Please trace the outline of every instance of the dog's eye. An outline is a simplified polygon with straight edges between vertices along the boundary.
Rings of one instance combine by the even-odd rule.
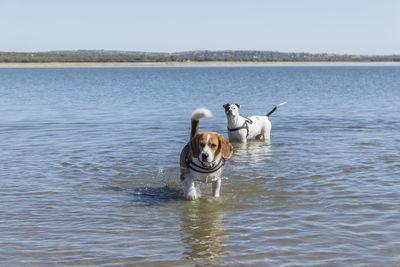
[[[216,148],[216,144],[211,144],[211,148]]]
[[[204,147],[205,145],[202,141],[200,144],[201,147]]]

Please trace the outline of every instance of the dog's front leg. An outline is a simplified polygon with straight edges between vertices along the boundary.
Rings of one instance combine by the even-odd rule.
[[[185,178],[183,182],[184,184],[184,198],[188,200],[194,200],[199,198],[200,196],[199,192],[196,190],[195,185],[190,174],[191,173],[188,173]]]
[[[212,186],[213,194],[214,197],[220,197],[221,180],[220,176],[219,178],[218,176],[217,180],[212,182]]]

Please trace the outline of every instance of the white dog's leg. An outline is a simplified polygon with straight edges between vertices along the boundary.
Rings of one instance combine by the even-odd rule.
[[[270,143],[270,135],[272,126],[270,121],[268,119],[262,133],[264,142],[268,143],[269,145]]]
[[[269,142],[270,140],[270,132],[267,131],[263,133],[263,138],[264,142]]]
[[[263,136],[263,141],[268,144],[272,143],[271,142],[270,136],[270,132],[268,131],[267,131],[262,134]]]
[[[214,197],[220,197],[221,180],[221,179],[222,178],[218,178],[217,180],[212,182],[212,186],[213,194]]]
[[[184,181],[184,198],[188,200],[194,200],[199,198],[200,196],[199,192],[196,189],[194,183],[190,174],[187,174]]]

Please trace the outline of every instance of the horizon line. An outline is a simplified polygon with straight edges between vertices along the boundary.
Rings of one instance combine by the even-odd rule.
[[[172,54],[190,52],[202,52],[206,51],[213,52],[233,52],[238,51],[261,52],[283,53],[288,54],[300,54],[321,55],[328,55],[351,56],[367,56],[365,57],[372,56],[400,56],[400,53],[394,54],[358,54],[346,53],[324,52],[315,52],[293,51],[291,52],[275,50],[250,49],[203,49],[183,50],[171,52],[152,51],[134,50],[109,49],[56,49],[54,50],[47,50],[25,51],[4,51],[0,50],[0,53],[43,53],[66,52],[89,51],[94,51],[117,52],[132,52],[139,53]]]

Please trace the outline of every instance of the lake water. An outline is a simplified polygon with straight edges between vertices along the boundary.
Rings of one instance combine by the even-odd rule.
[[[344,265],[400,265],[400,65],[352,66],[135,67],[61,68],[0,68],[0,266],[124,265],[171,266],[214,265]],[[272,123],[271,146],[255,141],[244,145],[234,144],[234,155],[225,165],[220,199],[212,198],[210,188],[200,185],[204,197],[194,202],[181,199],[178,178],[179,153],[189,138],[191,111],[200,106],[207,106],[215,117],[201,120],[200,129],[215,131],[227,135],[223,103],[240,103],[242,116],[265,114],[282,101],[289,102],[270,117]]]

